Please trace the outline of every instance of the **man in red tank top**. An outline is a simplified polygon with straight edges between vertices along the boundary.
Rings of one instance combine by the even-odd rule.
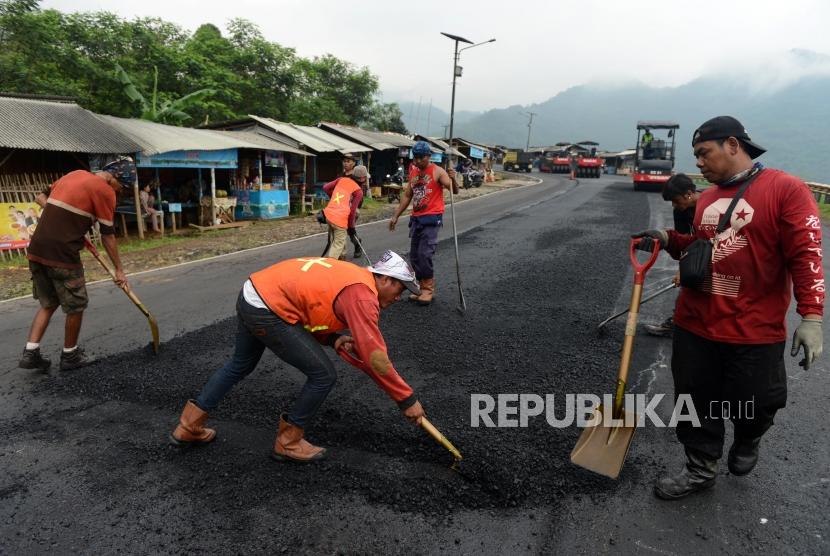
[[[392,398],[409,421],[418,425],[424,412],[412,389],[397,372],[389,359],[385,342],[378,326],[379,312],[399,300],[404,289],[419,293],[414,273],[408,264],[396,253],[388,251],[372,266],[367,268],[330,258],[308,257],[289,259],[252,274],[242,287],[236,306],[238,321],[234,354],[224,366],[213,374],[196,399],[186,403],[177,426],[170,436],[171,443],[178,446],[210,443],[215,437],[217,431],[205,427],[208,415],[231,389],[254,370],[266,348],[308,377],[292,409],[281,415],[272,455],[273,459],[306,462],[322,459],[326,450],[304,440],[304,430],[336,383],[336,369],[321,346],[331,346],[345,360],[363,371]],[[339,334],[348,328],[350,335]]]
[[[449,172],[429,161],[433,151],[425,141],[419,141],[412,147],[414,162],[410,167],[409,179],[403,190],[400,203],[389,224],[390,231],[394,231],[399,218],[412,201],[413,207],[409,223],[411,243],[409,256],[421,288],[421,295],[409,295],[409,300],[422,305],[429,305],[433,298],[435,290],[433,259],[438,240],[438,233],[442,225],[444,206],[443,190],[452,188],[453,193],[458,193],[459,189],[455,179],[455,171],[450,167]]]

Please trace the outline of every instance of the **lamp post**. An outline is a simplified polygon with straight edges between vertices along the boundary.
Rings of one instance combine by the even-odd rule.
[[[452,155],[453,149],[452,144],[454,128],[454,107],[455,101],[456,79],[461,76],[461,72],[462,68],[458,65],[459,53],[464,50],[495,41],[495,38],[479,43],[475,43],[465,38],[447,33],[442,32],[440,33],[454,41],[453,70],[453,75],[450,118],[449,126],[448,149],[447,157],[449,165],[453,165],[453,159]],[[456,264],[459,299],[459,304],[456,308],[459,313],[464,314],[466,310],[466,305],[461,284],[460,265],[458,246],[456,219],[454,209],[454,204],[453,185],[450,188],[450,196]],[[459,50],[458,46],[460,41],[470,45]]]
[[[443,32],[440,33],[454,41],[453,72],[453,76],[451,102],[451,106],[448,144],[449,148],[448,159],[449,164],[452,165],[452,144],[454,128],[454,111],[456,84],[457,77],[461,77],[462,69],[458,64],[460,52],[467,49],[484,44],[493,42],[497,39],[493,38],[479,43],[475,43],[465,38],[447,33]],[[470,46],[459,49],[459,42],[468,43]]]

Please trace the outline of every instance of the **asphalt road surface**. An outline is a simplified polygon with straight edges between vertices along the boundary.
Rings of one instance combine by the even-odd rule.
[[[219,435],[212,445],[180,452],[165,443],[183,405],[231,353],[234,334],[233,304],[246,275],[283,258],[320,254],[324,235],[132,276],[131,283],[161,324],[161,355],[151,355],[146,320],[111,283],[92,285],[81,341],[99,360],[84,370],[43,375],[15,368],[36,305],[31,299],[0,303],[3,324],[0,386],[0,554],[120,553],[313,554],[353,553],[574,554],[829,554],[830,544],[827,503],[830,486],[827,411],[830,390],[827,356],[806,373],[788,356],[790,400],[763,442],[759,466],[747,478],[732,477],[723,466],[715,489],[674,503],[657,500],[650,491],[656,475],[682,466],[682,454],[671,430],[649,426],[638,431],[620,479],[611,481],[570,464],[569,454],[581,430],[550,427],[543,416],[530,418],[526,428],[471,427],[471,394],[553,394],[561,403],[567,393],[608,393],[614,386],[624,322],[615,320],[601,336],[596,324],[628,303],[632,278],[627,253],[629,232],[671,223],[670,207],[657,194],[637,192],[622,178],[581,179],[578,185],[559,176],[543,175],[541,183],[464,202],[456,206],[467,313],[459,315],[449,208],[436,259],[437,299],[428,309],[401,302],[383,313],[381,326],[397,369],[414,388],[431,420],[465,455],[459,471],[450,470],[451,456],[419,429],[412,427],[368,377],[338,360],[338,384],[307,431],[309,440],[329,448],[330,459],[313,466],[281,464],[268,459],[280,412],[292,403],[303,377],[269,353],[210,417]],[[671,394],[670,340],[637,336],[629,390],[650,395]],[[385,247],[407,252],[406,225],[391,234],[382,222],[359,227],[367,251],[376,257]],[[672,312],[673,292],[642,307],[641,322],[660,322]],[[675,264],[663,255],[647,278],[646,293],[668,282]],[[62,319],[57,317],[42,347],[56,361],[62,334]]]

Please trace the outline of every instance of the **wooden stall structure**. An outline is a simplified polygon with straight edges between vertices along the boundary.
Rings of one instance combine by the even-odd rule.
[[[140,146],[101,121],[92,113],[80,107],[71,98],[36,95],[0,94],[0,253],[2,257],[24,255],[39,220],[41,209],[35,202],[36,196],[64,174],[76,170],[98,170],[103,163],[120,154],[133,154],[139,150]]]

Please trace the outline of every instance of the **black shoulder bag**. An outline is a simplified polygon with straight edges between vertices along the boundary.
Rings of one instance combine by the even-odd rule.
[[[691,288],[700,289],[706,279],[711,275],[712,269],[713,247],[717,237],[725,230],[730,221],[733,210],[750,184],[761,172],[760,170],[741,185],[726,211],[720,219],[713,238],[709,239],[697,239],[682,252],[679,263],[680,281],[681,286]]]

